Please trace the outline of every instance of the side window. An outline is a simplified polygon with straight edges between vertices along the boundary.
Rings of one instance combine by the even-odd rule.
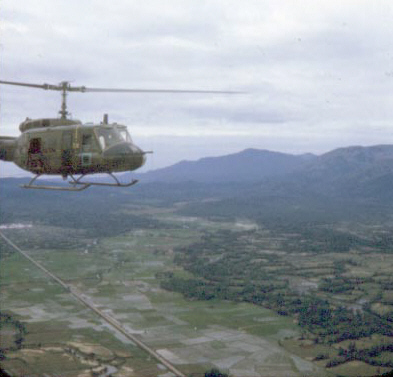
[[[92,133],[84,133],[86,134],[82,134],[82,152],[91,152],[93,148],[93,137]]]
[[[106,148],[106,144],[105,137],[101,135],[100,137],[99,135],[99,141],[102,149],[105,149]]]
[[[34,138],[30,140],[29,147],[29,154],[34,154],[43,152],[41,150],[41,138]]]

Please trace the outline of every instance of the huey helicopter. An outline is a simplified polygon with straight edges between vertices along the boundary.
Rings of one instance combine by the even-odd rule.
[[[46,84],[33,84],[0,80],[0,84],[14,85],[49,90],[61,91],[62,100],[59,118],[26,119],[19,126],[21,133],[20,137],[0,136],[0,160],[13,162],[21,168],[35,174],[28,184],[20,186],[29,189],[41,189],[75,191],[81,191],[93,185],[107,186],[126,187],[133,185],[139,181],[134,179],[127,183],[121,183],[113,173],[137,170],[146,162],[146,154],[151,152],[144,151],[134,144],[125,125],[114,123],[108,123],[108,115],[104,114],[102,122],[98,124],[82,124],[81,121],[69,118],[66,101],[68,92],[102,92],[157,93],[235,93],[224,91],[157,89],[130,89],[88,88],[84,86],[71,86],[67,80],[56,85]],[[51,186],[34,184],[35,180],[42,175],[61,175],[64,180],[70,177],[69,186]],[[84,176],[95,173],[107,173],[114,179],[113,183],[83,181]],[[76,179],[74,175],[80,175]]]

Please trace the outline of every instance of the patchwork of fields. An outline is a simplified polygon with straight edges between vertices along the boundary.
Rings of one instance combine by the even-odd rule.
[[[328,373],[320,366],[293,353],[289,346],[283,347],[279,344],[299,337],[299,329],[291,316],[280,316],[271,310],[248,303],[239,303],[216,299],[205,301],[185,300],[181,294],[164,290],[160,286],[159,275],[169,271],[187,277],[189,273],[173,263],[174,249],[196,243],[205,232],[226,229],[242,230],[254,226],[247,223],[218,223],[177,217],[164,212],[156,216],[167,225],[163,228],[135,230],[115,237],[87,238],[79,231],[67,230],[67,239],[64,239],[64,230],[56,227],[39,227],[39,232],[33,227],[17,229],[3,229],[4,234],[36,260],[69,285],[81,292],[93,305],[119,322],[130,332],[187,375],[202,375],[207,370],[215,367],[234,376],[324,376]],[[21,350],[13,342],[18,328],[9,323],[2,326],[1,335],[8,345],[2,366],[17,375],[29,372],[30,376],[54,375],[69,376],[169,376],[173,374],[153,358],[72,297],[70,293],[52,280],[4,242],[0,241],[2,259],[0,266],[1,309],[25,327]]]

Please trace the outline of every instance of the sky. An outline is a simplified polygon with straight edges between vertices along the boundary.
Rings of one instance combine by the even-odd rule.
[[[57,84],[65,80],[76,86],[107,88],[178,89],[242,91],[238,94],[151,94],[69,93],[68,108],[73,117],[84,122],[100,122],[104,113],[109,113],[109,120],[127,125],[135,143],[145,150],[154,150],[143,170],[157,169],[180,161],[234,153],[250,147],[297,154],[310,152],[320,154],[339,147],[359,145],[391,144],[393,127],[392,87],[393,83],[393,5],[392,1],[332,0],[242,0],[147,0],[143,1],[123,0],[1,0],[0,5],[0,79],[40,84]],[[0,85],[0,135],[19,136],[18,124],[26,118],[56,117],[60,107],[60,93],[37,89]],[[1,163],[0,169],[4,173],[13,170],[11,163]]]

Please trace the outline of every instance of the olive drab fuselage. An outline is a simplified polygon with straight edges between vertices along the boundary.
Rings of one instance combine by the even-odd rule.
[[[237,92],[202,90],[154,89],[89,88],[84,86],[75,86],[64,80],[58,84],[40,84],[0,80],[1,84],[56,91],[61,92],[61,99],[60,118],[48,118],[32,120],[28,118],[20,124],[21,136],[17,137],[0,136],[0,160],[11,161],[20,167],[35,174],[34,178],[24,188],[76,191],[80,191],[95,185],[105,186],[128,187],[137,183],[136,178],[127,183],[121,183],[112,173],[135,170],[145,164],[145,155],[152,152],[144,152],[133,143],[125,126],[114,123],[109,124],[107,114],[104,115],[103,123],[97,124],[83,124],[79,121],[70,119],[66,101],[68,92],[79,92],[143,93],[216,94],[228,94]],[[69,176],[71,187],[67,188],[60,186],[33,185],[34,181],[43,174],[62,175],[63,179]],[[95,173],[108,173],[116,183],[98,182],[87,182],[82,179],[86,176]],[[73,175],[81,175],[77,179]]]
[[[77,120],[65,119],[50,119],[46,118],[35,120],[26,119],[19,127],[22,134],[18,137],[5,137],[0,140],[0,159],[7,161],[12,161],[21,168],[38,175],[45,174],[66,176],[75,174],[108,173],[129,171],[137,169],[145,163],[145,153],[133,143],[125,126],[116,123],[84,124]]]

